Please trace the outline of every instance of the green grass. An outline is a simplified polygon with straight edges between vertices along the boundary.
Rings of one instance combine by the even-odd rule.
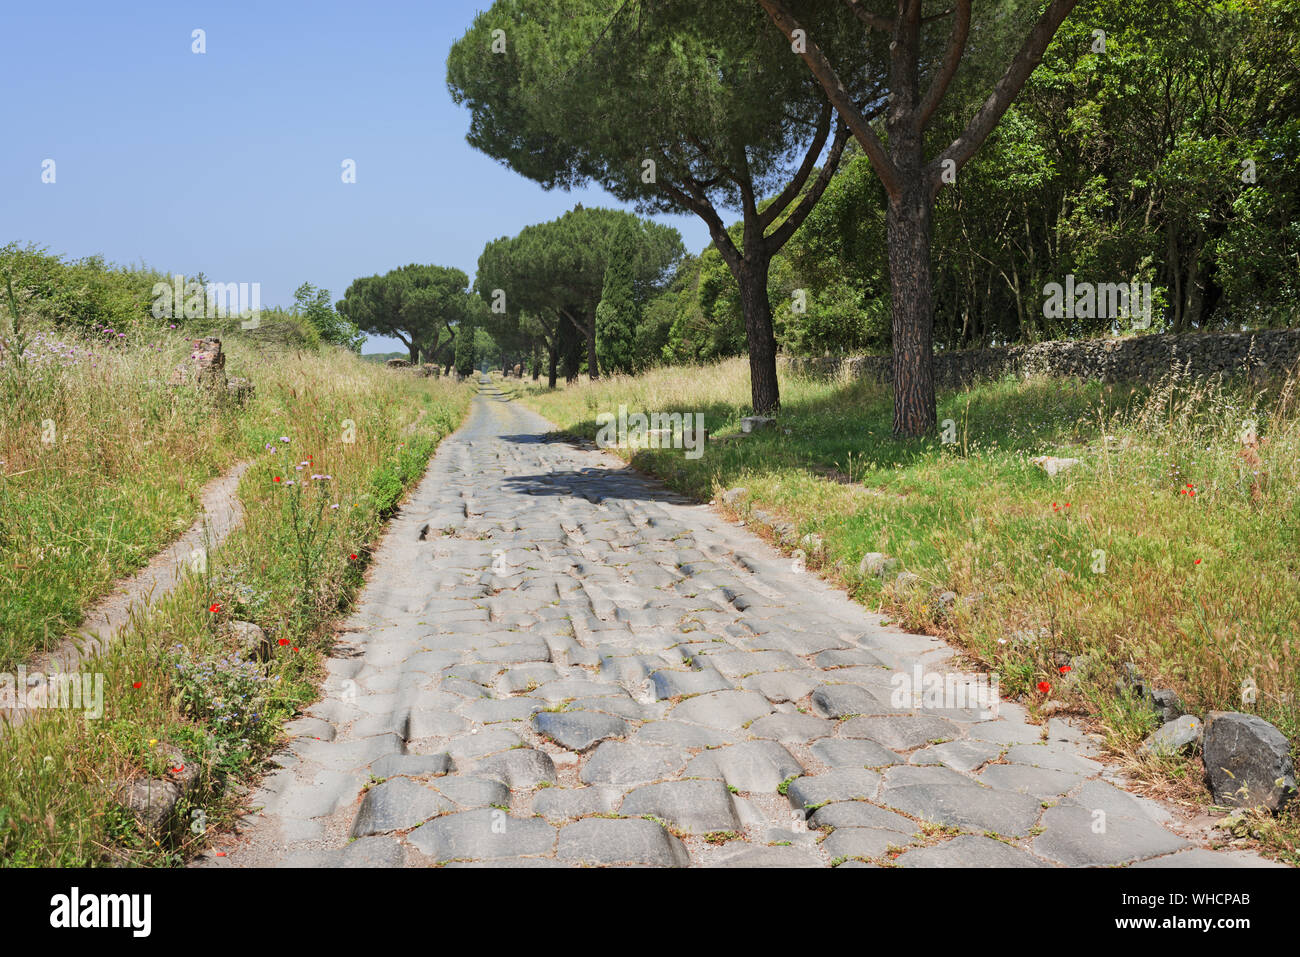
[[[56,605],[54,586],[35,585],[25,607],[39,611],[44,626],[6,637],[8,661],[56,638],[113,576],[128,571],[194,518],[193,488],[237,459],[253,459],[238,488],[246,520],[210,557],[206,574],[190,574],[102,655],[81,667],[104,675],[104,716],[88,721],[72,710],[40,710],[0,738],[0,862],[15,865],[66,866],[111,863],[152,866],[178,864],[234,819],[239,787],[252,782],[281,738],[283,723],[314,699],[333,637],[328,627],[360,589],[365,563],[386,518],[422,471],[439,441],[460,423],[472,393],[469,387],[390,372],[339,350],[257,354],[232,341],[227,371],[255,379],[259,397],[244,413],[211,408],[185,412],[189,398],[136,375],[150,360],[140,351],[123,350],[94,373],[94,382],[110,393],[90,412],[75,404],[93,390],[65,380],[50,387],[50,395],[65,395],[68,420],[93,431],[93,438],[72,432],[59,449],[18,453],[58,458],[5,485],[7,534],[27,544],[0,558],[5,607],[28,584],[50,578],[78,585],[74,597]],[[146,834],[115,800],[118,781],[164,771],[154,750],[157,742],[179,747],[200,777],[167,834]],[[94,542],[93,560],[56,552],[36,577],[17,567],[42,536],[60,546],[76,535]],[[235,618],[261,625],[272,642],[269,662],[241,660],[227,627]],[[112,528],[115,542],[130,534],[131,549],[88,538],[99,525]],[[135,499],[130,492],[157,485],[183,490],[169,497]],[[115,503],[121,511],[97,525],[86,520]],[[162,370],[180,360],[170,354],[156,363]],[[108,417],[109,425],[93,424],[96,414]],[[104,455],[87,454],[103,440]]]
[[[1122,662],[1131,661],[1156,685],[1174,688],[1193,712],[1221,709],[1257,713],[1300,741],[1300,417],[1294,401],[1295,379],[1260,390],[1175,378],[1141,389],[1071,381],[1003,380],[940,394],[939,420],[951,419],[955,440],[897,441],[891,435],[892,395],[878,385],[783,377],[779,428],[736,439],[749,400],[747,366],[736,359],[706,368],[666,369],[550,391],[528,382],[516,384],[522,399],[570,433],[594,439],[600,411],[704,412],[711,438],[703,458],[688,460],[680,449],[613,450],[703,501],[737,485],[749,491],[732,513],[745,518],[758,507],[823,538],[822,554],[806,554],[805,564],[912,631],[941,635],[961,645],[972,660],[1000,674],[1002,694],[1019,696],[1035,710],[1050,699],[1098,718],[1111,748],[1144,774],[1134,749],[1156,720],[1114,691]],[[911,591],[857,572],[866,552],[886,552],[923,582]],[[1052,479],[1030,459],[1043,453],[1084,460]],[[949,588],[963,598],[949,609],[933,595]],[[1057,655],[1081,658],[1071,673],[1059,673]],[[1259,444],[1243,443],[1243,428],[1253,420]],[[1043,637],[1024,643],[1013,635],[1042,629]]]

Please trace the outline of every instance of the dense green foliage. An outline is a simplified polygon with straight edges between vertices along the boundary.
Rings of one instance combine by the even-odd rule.
[[[635,318],[642,304],[657,294],[684,252],[678,231],[623,211],[579,206],[553,221],[527,227],[514,237],[504,237],[488,244],[479,259],[475,288],[488,310],[486,326],[502,348],[507,365],[544,352],[549,364],[567,356],[565,378],[576,376],[585,360],[587,370],[597,375],[602,368],[621,372],[645,366],[656,359],[663,340],[647,339]],[[602,326],[599,308],[613,279],[619,303],[607,302]]]
[[[365,332],[397,338],[406,346],[413,364],[422,360],[449,365],[458,351],[455,345],[457,327],[474,325],[482,313],[481,304],[468,291],[469,279],[462,270],[434,265],[409,264],[380,275],[359,278],[350,284],[343,299],[336,306],[339,316]]]
[[[1054,321],[1043,318],[1044,286],[1073,274],[1079,282],[1150,282],[1154,290],[1153,332],[1296,325],[1300,298],[1300,5],[1295,0],[1227,1],[1206,6],[1167,0],[1137,6],[1098,0],[1077,7],[1022,93],[981,151],[939,195],[935,223],[935,339],[941,349],[1129,332],[1132,324],[1102,318]],[[778,343],[795,354],[888,350],[890,308],[883,191],[860,151],[845,159],[818,206],[774,262],[768,284]],[[707,358],[736,353],[741,316],[736,286],[721,269],[708,267],[709,249],[674,299],[670,359]],[[974,83],[959,84],[952,95],[967,98],[934,132],[936,144],[957,134],[956,122],[986,90]],[[1105,52],[1094,52],[1095,29],[1106,29]],[[793,311],[794,292],[803,289],[806,312]]]

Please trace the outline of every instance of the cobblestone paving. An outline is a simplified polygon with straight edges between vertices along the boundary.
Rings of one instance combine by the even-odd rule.
[[[545,439],[550,423],[485,386],[462,430],[446,440],[379,550],[362,600],[346,626],[321,701],[290,727],[295,739],[253,800],[254,811],[225,857],[205,856],[199,866],[584,866],[863,866],[869,858],[915,867],[1152,865],[1243,866],[1263,863],[1251,854],[1206,851],[1169,828],[1170,812],[1113,786],[1086,737],[1064,721],[1034,727],[1014,703],[941,709],[893,704],[895,674],[959,673],[945,644],[891,628],[751,535],[604,454]]]

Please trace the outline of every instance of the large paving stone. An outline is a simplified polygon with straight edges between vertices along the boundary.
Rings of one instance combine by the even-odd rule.
[[[507,785],[496,779],[455,775],[438,778],[429,785],[462,808],[473,808],[494,805],[507,806],[510,800],[510,791]]]
[[[754,692],[738,691],[719,691],[690,698],[675,707],[670,714],[674,720],[690,722],[723,729],[739,728],[748,723],[771,713],[772,707],[765,697]]]
[[[732,684],[711,668],[698,671],[657,670],[650,676],[657,699],[667,699],[679,696],[690,696],[723,690],[732,690]]]
[[[533,811],[552,821],[560,821],[592,815],[613,812],[622,794],[615,790],[597,787],[587,787],[573,789],[555,787],[541,790],[533,800]]]
[[[896,753],[872,741],[865,739],[850,739],[826,738],[818,741],[810,748],[814,757],[831,767],[859,767],[874,768],[902,763],[903,759]]]
[[[445,736],[458,734],[469,729],[470,723],[466,718],[448,711],[416,709],[410,712],[408,718],[408,735],[411,740]]]
[[[901,867],[916,868],[1036,868],[1048,866],[1023,850],[981,835],[959,835],[951,840],[938,845],[910,850],[896,858],[895,863]]]
[[[628,730],[628,723],[618,716],[592,711],[572,711],[554,712],[540,711],[532,717],[533,727],[540,733],[566,749],[581,752],[586,751],[602,740],[624,736]]]
[[[413,777],[431,775],[436,776],[448,773],[452,767],[452,762],[449,754],[444,752],[429,755],[411,754],[394,754],[386,755],[373,763],[370,768],[371,773],[377,777],[386,778],[402,775]]]
[[[541,710],[543,703],[527,698],[507,698],[503,699],[480,699],[463,706],[459,710],[460,714],[475,723],[487,724],[528,719],[533,713]]]
[[[1003,752],[1003,746],[984,742],[960,740],[922,748],[912,753],[910,760],[912,764],[931,764],[942,765],[958,771],[972,771],[997,758]]]
[[[1072,749],[1057,745],[1041,744],[1016,745],[1008,750],[1002,759],[1007,762],[1087,775],[1099,773],[1103,766],[1097,762],[1082,756]]]
[[[397,838],[372,836],[374,837],[363,837],[348,844],[339,855],[338,866],[353,868],[395,868],[403,866],[407,851]]]
[[[532,696],[551,704],[571,699],[623,694],[625,690],[616,684],[575,677],[567,677],[545,683],[531,693]]]
[[[364,784],[363,775],[329,770],[323,770],[316,773],[310,783],[299,782],[292,775],[287,773],[283,783],[272,793],[268,793],[264,806],[266,813],[303,820],[327,816],[354,800]],[[261,793],[267,793],[265,787]]]
[[[1073,772],[1011,764],[996,764],[985,767],[977,779],[992,787],[1029,795],[1041,799],[1058,797],[1078,786],[1083,779],[1083,775]]]
[[[707,652],[706,660],[721,673],[732,680],[738,680],[745,676],[761,672],[776,672],[806,669],[806,664],[798,658],[786,651],[728,651]]]
[[[833,735],[837,728],[837,723],[809,714],[788,714],[782,713],[760,718],[752,723],[748,729],[750,735],[754,738],[772,739],[789,744],[801,744]]]
[[[920,830],[918,824],[901,815],[862,801],[846,801],[827,804],[817,809],[809,819],[809,825],[815,828],[869,828],[891,830],[907,836]]]
[[[703,752],[687,765],[684,775],[688,777],[720,778],[740,792],[775,792],[780,784],[788,778],[802,774],[804,769],[785,747],[775,741],[757,740]]]
[[[826,866],[813,852],[793,846],[763,846],[741,845],[734,848],[706,858],[700,865],[705,867],[734,868],[817,868]]]
[[[460,735],[450,740],[447,746],[447,750],[455,760],[472,759],[516,747],[523,743],[518,734],[504,727],[496,727]]]
[[[457,806],[435,791],[403,776],[383,782],[367,791],[349,834],[355,838],[414,827],[440,813],[457,810]]]
[[[557,855],[558,859],[596,865],[639,864],[666,867],[684,867],[689,865],[689,856],[683,844],[656,822],[640,819],[593,819],[580,820],[564,827],[560,832]]]
[[[581,781],[588,784],[631,787],[675,776],[685,765],[685,758],[681,750],[667,746],[644,745],[630,742],[605,741],[600,744],[587,761],[580,774]]]
[[[631,791],[623,800],[620,811],[624,816],[649,815],[665,821],[677,828],[688,833],[704,833],[712,831],[738,830],[741,825],[727,788],[722,782],[706,780],[685,780],[647,785]]]
[[[820,714],[829,718],[841,718],[856,715],[866,715],[885,714],[897,710],[862,687],[851,684],[822,685],[811,693],[811,702]]]
[[[806,696],[817,686],[817,682],[802,672],[766,672],[747,676],[740,681],[742,688],[759,692],[771,702],[796,702]]]
[[[832,859],[843,858],[884,858],[891,848],[904,848],[910,843],[909,838],[898,831],[868,827],[841,827],[835,829],[822,844],[822,848]]]
[[[377,735],[347,742],[332,742],[298,739],[293,742],[293,750],[305,761],[315,763],[337,771],[347,771],[365,767],[385,755],[405,753],[405,742],[396,734],[390,733]]]
[[[841,733],[844,738],[866,738],[894,750],[907,750],[942,740],[950,740],[960,737],[961,731],[957,725],[943,718],[927,715],[891,716],[852,718],[845,722]]]
[[[884,788],[880,801],[918,819],[976,831],[988,831],[1007,836],[1023,836],[1028,834],[1037,822],[1041,809],[1039,802],[1029,796],[983,787],[973,784],[916,784]]]
[[[875,798],[882,777],[874,771],[856,768],[837,768],[818,775],[801,777],[790,783],[787,790],[787,796],[792,806],[799,808],[816,807],[826,803]]]
[[[408,835],[408,841],[424,854],[439,862],[462,859],[473,860],[548,854],[555,848],[557,828],[539,818],[514,818],[497,808],[484,808],[442,816],[422,825]]]
[[[997,720],[974,724],[968,733],[969,738],[1003,745],[1028,744],[1042,742],[1042,730],[1039,726],[1027,724],[1023,720],[1004,717]],[[1004,703],[1000,710],[1004,712],[1008,711],[1008,706]]]
[[[1100,867],[1113,866],[1170,853],[1189,846],[1188,842],[1174,835],[1149,819],[1108,814],[1103,808],[1091,808],[1074,803],[1063,803],[1045,810],[1042,820],[1044,831],[1033,843],[1035,853],[1052,861],[1071,866]]]
[[[640,744],[665,744],[686,748],[715,748],[734,743],[738,740],[738,733],[670,720],[660,720],[644,723],[631,738],[634,742]],[[740,735],[746,734],[741,730]]]
[[[550,756],[541,751],[533,749],[512,749],[484,759],[471,768],[468,773],[501,781],[513,790],[525,790],[537,788],[542,783],[552,784],[556,783],[556,769]]]

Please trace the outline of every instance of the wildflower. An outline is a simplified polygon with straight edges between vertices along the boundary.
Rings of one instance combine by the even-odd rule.
[[[1071,671],[1072,667],[1068,665],[1058,667],[1058,672],[1063,675],[1064,675]]]
[[[275,476],[273,480],[274,482],[279,483],[283,480],[280,476]]]
[[[1037,685],[1037,689],[1041,694],[1046,694],[1051,690],[1051,685],[1045,681],[1040,681]]]
[[[1198,565],[1201,563],[1201,559],[1199,558],[1194,561],[1194,565]]]
[[[138,689],[142,688],[142,682],[137,681],[133,683],[133,688]]]
[[[285,443],[289,443],[290,441],[289,437],[285,436],[281,436],[280,438],[280,442]]]
[[[221,608],[219,603],[214,603],[209,607],[208,611],[213,614],[217,614],[220,613]]]
[[[354,561],[357,560],[357,554],[353,553],[349,555],[349,559]]]
[[[340,508],[340,505],[337,503],[330,505],[331,510],[336,510]]]
[[[278,644],[281,646],[285,646],[289,644],[289,639],[285,638],[278,639]]]

